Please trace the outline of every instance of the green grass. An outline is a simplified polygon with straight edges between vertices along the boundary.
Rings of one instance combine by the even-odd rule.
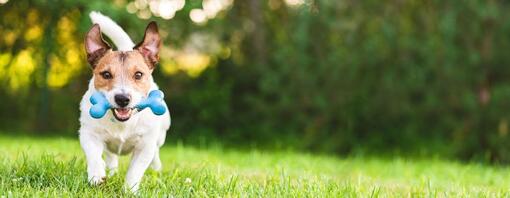
[[[478,164],[467,164],[435,159],[408,160],[400,158],[389,159],[373,157],[358,157],[340,158],[332,156],[319,156],[308,154],[289,152],[244,151],[226,150],[219,148],[199,149],[185,146],[167,145],[161,152],[164,168],[162,173],[146,172],[139,195],[146,197],[162,196],[185,197],[337,197],[415,197],[474,196],[479,197],[510,196],[510,168],[494,167]],[[120,173],[108,179],[105,184],[95,187],[89,186],[86,181],[84,156],[76,139],[52,138],[35,138],[0,136],[0,196],[13,197],[60,197],[133,196],[122,190],[123,180],[129,157],[123,157],[120,166]]]

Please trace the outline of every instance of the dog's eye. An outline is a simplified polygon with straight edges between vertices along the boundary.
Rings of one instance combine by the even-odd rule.
[[[112,79],[113,77],[111,73],[107,71],[104,71],[99,74],[105,79]]]
[[[142,79],[143,75],[143,73],[141,72],[136,72],[134,76],[135,79],[138,80]]]

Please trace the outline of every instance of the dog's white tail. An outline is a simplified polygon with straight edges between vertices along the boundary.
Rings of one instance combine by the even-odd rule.
[[[111,19],[108,17],[103,15],[99,12],[95,11],[92,11],[89,15],[93,23],[98,24],[99,24],[101,31],[102,32],[111,39],[119,51],[131,51],[135,45],[126,32],[116,23]]]

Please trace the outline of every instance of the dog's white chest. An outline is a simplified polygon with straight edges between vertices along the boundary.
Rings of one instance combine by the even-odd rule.
[[[107,149],[112,153],[119,154],[117,155],[122,155],[130,153],[135,147],[139,142],[141,138],[140,135],[132,134],[130,135],[132,136],[125,137],[121,136],[115,137],[107,137],[105,140],[105,144]]]
[[[148,131],[144,129],[142,124],[138,123],[138,119],[134,118],[134,119],[122,124],[115,122],[109,123],[109,126],[104,128],[105,132],[106,133],[102,133],[103,138],[106,149],[112,153],[118,154],[118,155],[130,153],[140,142],[144,133],[138,131]]]

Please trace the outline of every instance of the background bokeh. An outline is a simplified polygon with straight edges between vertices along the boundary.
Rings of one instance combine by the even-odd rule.
[[[410,0],[406,1],[352,0],[132,0],[0,0],[0,130],[4,133],[31,135],[61,135],[76,136],[78,127],[79,102],[91,75],[83,47],[84,34],[92,26],[87,14],[95,9],[111,17],[127,30],[135,42],[139,41],[148,22],[154,20],[158,22],[164,41],[160,64],[154,76],[164,93],[173,118],[168,140],[195,144],[217,143],[228,146],[290,149],[346,155],[356,153],[446,156],[466,160],[479,160],[502,163],[510,162],[509,125],[510,95],[510,3],[502,0]]]

